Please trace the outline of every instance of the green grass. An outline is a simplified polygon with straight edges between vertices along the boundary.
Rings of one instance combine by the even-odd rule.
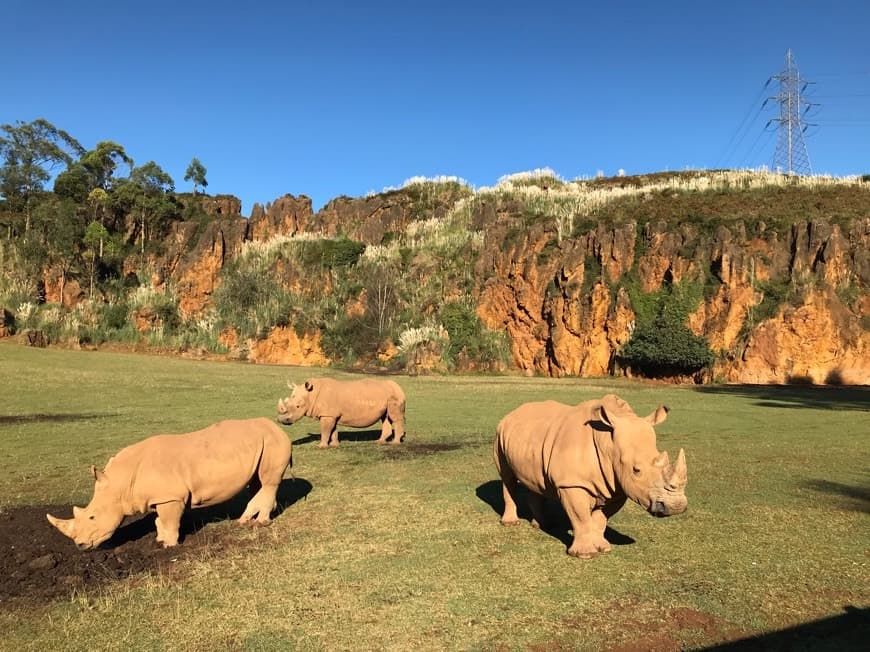
[[[183,560],[179,579],[156,575],[134,577],[97,591],[25,610],[0,604],[1,649],[62,649],[249,650],[449,650],[604,649],[656,639],[689,649],[838,616],[845,606],[870,607],[870,440],[870,392],[865,389],[796,387],[680,387],[608,380],[436,376],[397,379],[408,395],[408,441],[398,449],[347,439],[338,450],[320,451],[307,437],[318,429],[310,419],[285,429],[294,441],[295,476],[312,484],[310,493],[278,516],[256,547]],[[118,353],[32,349],[0,342],[0,510],[26,504],[88,502],[92,489],[88,465],[102,465],[118,449],[156,432],[186,432],[222,419],[274,415],[277,399],[287,394],[286,381],[321,375],[351,377],[331,370],[196,361]],[[502,528],[490,501],[501,498],[490,450],[497,420],[522,402],[550,398],[573,403],[616,391],[643,415],[663,402],[671,408],[669,419],[658,427],[660,450],[687,449],[689,511],[671,519],[654,519],[630,503],[610,523],[625,542],[608,555],[587,562],[567,557],[561,538],[528,527]],[[866,627],[828,643],[841,651],[867,634]],[[252,534],[224,521],[206,526],[245,540]]]

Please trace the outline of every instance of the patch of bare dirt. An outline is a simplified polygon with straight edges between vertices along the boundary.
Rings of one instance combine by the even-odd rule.
[[[624,613],[633,613],[637,614],[621,629],[637,633],[637,638],[626,640],[608,649],[608,652],[674,652],[685,648],[685,639],[696,639],[697,643],[705,646],[739,639],[753,634],[732,623],[717,616],[686,607],[673,608],[660,613],[647,613],[636,604],[619,604],[618,609]]]
[[[48,523],[46,513],[62,518],[71,518],[72,505],[44,505],[13,508],[0,513],[0,605],[14,603],[39,603],[92,589],[136,575],[147,573],[170,575],[183,572],[184,560],[219,556],[237,550],[258,545],[265,535],[239,538],[233,528],[219,528],[208,525],[237,518],[243,511],[248,498],[246,491],[232,500],[217,506],[187,511],[182,518],[180,545],[166,549],[156,542],[155,514],[128,517],[110,539],[95,550],[83,551],[78,549],[73,542]],[[311,491],[311,484],[301,479],[283,481],[278,494],[279,508],[272,518],[280,518],[279,513]]]
[[[393,446],[388,444],[381,448],[384,456],[393,459],[446,452],[462,448],[463,444],[459,443],[426,443],[408,442],[397,446]]]
[[[71,518],[71,505],[44,505],[15,508],[0,514],[0,603],[23,598],[38,602],[69,595],[76,591],[90,589],[148,571],[160,573],[184,557],[189,557],[207,546],[214,552],[234,544],[228,540],[215,540],[215,535],[193,528],[188,521],[183,545],[166,550],[156,542],[153,514],[126,521],[110,540],[96,550],[84,551],[77,549],[74,543],[49,524],[44,516],[47,512],[62,518]]]

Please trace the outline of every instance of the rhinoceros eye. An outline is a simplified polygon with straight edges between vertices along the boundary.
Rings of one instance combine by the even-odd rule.
[[[641,471],[639,467],[635,466],[634,466],[632,470],[635,475],[639,475]]]
[[[89,516],[89,520],[94,520],[95,516],[94,515],[90,515],[92,516]]]

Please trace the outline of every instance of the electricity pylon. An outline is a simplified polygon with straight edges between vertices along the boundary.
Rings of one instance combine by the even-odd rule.
[[[776,147],[773,159],[773,169],[791,174],[813,174],[803,134],[809,126],[815,126],[805,122],[804,117],[809,109],[815,105],[803,99],[800,95],[810,83],[800,78],[800,74],[789,49],[786,54],[786,68],[780,73],[771,77],[768,81],[778,80],[780,85],[780,93],[767,99],[780,103],[780,116],[767,122],[767,126],[777,122],[778,130]]]

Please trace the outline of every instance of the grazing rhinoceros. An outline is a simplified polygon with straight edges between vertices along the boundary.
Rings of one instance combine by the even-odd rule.
[[[288,399],[278,401],[278,421],[286,425],[291,425],[305,415],[320,421],[321,440],[317,448],[334,447],[339,445],[337,426],[341,425],[359,428],[371,426],[379,420],[383,420],[381,435],[376,443],[383,444],[393,435],[392,444],[400,444],[404,435],[405,395],[397,383],[389,380],[366,379],[354,381],[339,381],[328,378],[307,379],[301,387],[287,383],[292,391]]]
[[[575,538],[567,551],[572,556],[589,558],[612,548],[604,536],[607,520],[623,506],[628,497],[656,516],[668,516],[684,512],[688,506],[684,491],[687,481],[687,470],[684,452],[681,448],[675,463],[670,466],[667,452],[658,453],[653,426],[665,420],[668,410],[662,406],[645,418],[638,417],[624,400],[610,393],[599,400],[591,400],[572,406],[552,401],[526,403],[505,416],[498,425],[494,449],[495,462],[502,480],[505,507],[501,522],[506,525],[517,524],[517,480],[530,489],[529,502],[534,527],[543,525],[543,497],[559,500],[567,512]]]
[[[269,525],[271,512],[276,508],[276,492],[286,469],[291,463],[291,443],[285,433],[269,418],[223,421],[201,430],[185,434],[153,436],[125,448],[109,459],[104,471],[90,467],[96,481],[93,498],[86,508],[73,507],[73,519],[58,519],[47,513],[48,521],[83,549],[93,548],[110,538],[126,515],[156,511],[157,541],[168,547],[178,544],[180,520],[186,505],[195,508],[210,506],[231,499],[247,484],[253,496],[238,521],[242,524]]]

